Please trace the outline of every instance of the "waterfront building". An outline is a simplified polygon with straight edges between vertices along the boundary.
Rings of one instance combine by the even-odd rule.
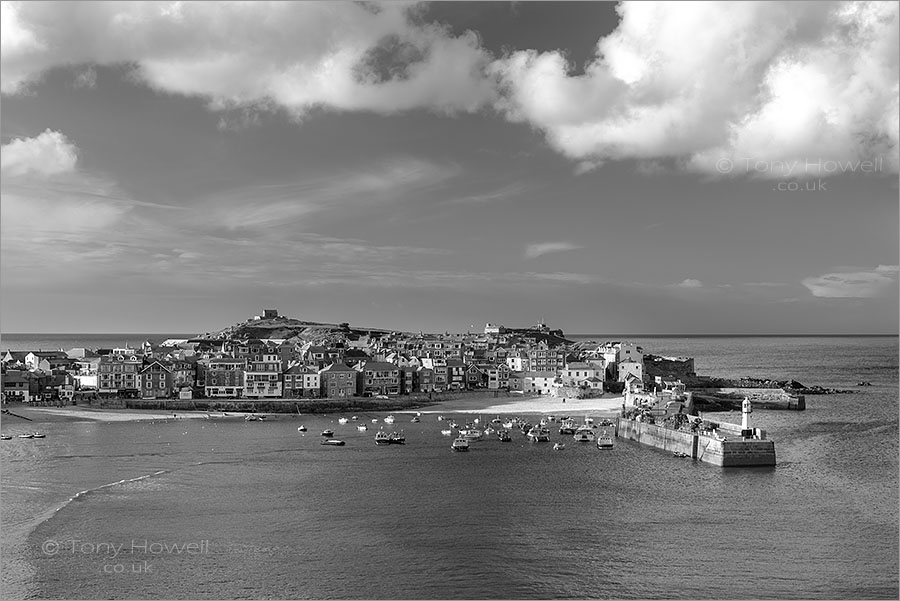
[[[564,385],[569,386],[577,385],[581,382],[593,378],[598,378],[602,381],[604,374],[604,370],[591,363],[585,362],[574,362],[572,363],[567,363],[561,372],[561,378]]]
[[[374,361],[363,361],[356,364],[355,368],[358,372],[356,389],[359,394],[366,396],[386,395],[394,396],[400,393],[400,368],[396,365],[390,363]]]
[[[305,367],[298,364],[293,364],[282,372],[283,383],[282,388],[283,394],[283,398],[299,398],[303,397],[303,375],[305,372]]]
[[[398,366],[400,373],[400,386],[401,394],[411,394],[414,392],[418,391],[417,374],[417,367],[410,365]]]
[[[424,366],[419,366],[416,370],[416,385],[415,389],[419,392],[425,392],[429,393],[434,391],[434,370]]]
[[[543,395],[549,395],[554,394],[558,386],[558,377],[556,371],[533,371],[525,372],[524,377],[523,388],[524,392],[529,393]]]
[[[626,360],[617,363],[617,381],[624,382],[629,375],[633,376],[639,379],[643,379],[643,361],[637,362],[639,361]]]
[[[172,396],[174,378],[171,365],[155,359],[151,359],[144,361],[138,373],[138,386],[141,391],[141,398],[145,399],[168,398]]]
[[[446,390],[448,385],[448,370],[446,360],[442,358],[422,357],[421,359],[423,367],[427,367],[433,371],[433,390],[437,392],[442,392]]]
[[[246,360],[242,359],[222,357],[210,359],[208,365],[203,374],[204,393],[206,397],[215,398],[241,398],[244,388],[244,373],[246,366]]]
[[[101,357],[98,366],[98,393],[103,394],[113,394],[121,396],[137,397],[140,392],[138,377],[142,364],[142,359],[132,352],[106,355]]]
[[[281,362],[277,347],[263,346],[259,353],[254,355],[248,362],[244,374],[244,384],[243,397],[248,398],[282,398]]]
[[[319,373],[323,395],[329,398],[348,398],[356,395],[357,371],[343,363],[335,362],[320,370]]]
[[[466,389],[466,367],[460,359],[446,359],[447,373],[447,389],[453,391],[458,391]]]
[[[27,403],[32,401],[32,383],[31,385],[32,376],[28,371],[11,369],[4,372],[0,376],[2,380],[3,401],[18,401]]]

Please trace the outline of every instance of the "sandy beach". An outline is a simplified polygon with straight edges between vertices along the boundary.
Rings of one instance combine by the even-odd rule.
[[[446,414],[451,413],[490,414],[499,415],[538,413],[567,415],[599,415],[606,416],[616,414],[621,408],[624,399],[620,396],[586,399],[563,399],[550,396],[527,397],[515,396],[496,398],[492,396],[476,396],[472,398],[464,398],[438,402],[415,410],[408,409],[392,411],[398,413]],[[5,409],[1,419],[3,424],[15,424],[28,423],[27,418],[36,423],[87,421],[114,422],[141,421],[154,421],[178,419],[243,419],[247,413],[211,411],[185,411],[163,412],[156,410],[124,409],[97,409],[83,406],[55,407],[28,407],[19,405]],[[269,415],[275,419],[290,415],[274,413]],[[256,415],[268,415],[261,412]]]

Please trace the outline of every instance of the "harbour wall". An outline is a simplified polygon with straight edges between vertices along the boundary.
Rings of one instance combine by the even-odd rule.
[[[734,387],[726,388],[698,388],[693,390],[695,398],[700,406],[705,402],[710,402],[728,409],[739,409],[744,398],[748,398],[752,403],[754,408],[776,410],[805,410],[805,396],[801,394],[791,394],[781,389],[741,388]],[[711,410],[707,406],[705,410]]]
[[[626,419],[619,417],[616,426],[616,436],[630,440],[669,452],[680,453],[707,463],[724,467],[739,466],[774,466],[776,462],[774,441],[767,440],[765,430],[755,429],[752,437],[743,437],[740,428],[733,424],[721,424],[716,431],[719,436],[674,430],[653,424]]]

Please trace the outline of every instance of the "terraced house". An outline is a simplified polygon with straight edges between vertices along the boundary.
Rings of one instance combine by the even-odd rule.
[[[359,394],[366,396],[387,395],[392,396],[400,393],[400,368],[396,365],[387,362],[369,361],[358,362],[355,368],[359,373],[357,377],[357,390]]]
[[[168,398],[172,396],[174,378],[171,364],[165,363],[159,360],[145,360],[139,372],[139,385],[141,392],[141,397],[145,399],[164,398]]]
[[[209,360],[208,366],[205,372],[205,378],[204,393],[207,398],[239,398],[243,395],[244,379],[244,373],[246,366],[246,360],[235,358],[214,358]]]
[[[98,393],[123,397],[136,397],[140,394],[139,381],[139,372],[143,366],[141,358],[133,354],[120,354],[101,355],[98,367]]]

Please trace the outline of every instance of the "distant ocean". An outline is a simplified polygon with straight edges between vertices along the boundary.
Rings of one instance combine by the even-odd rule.
[[[698,372],[715,376],[766,376],[853,390],[851,394],[808,396],[806,412],[756,410],[752,418],[776,441],[776,468],[719,468],[618,439],[612,451],[577,445],[569,438],[563,451],[516,436],[510,444],[491,439],[473,443],[470,453],[453,454],[434,414],[423,413],[420,424],[399,412],[394,427],[406,433],[406,446],[377,447],[372,440],[384,414],[359,414],[369,431],[338,423],[338,415],[281,416],[274,421],[174,420],[152,423],[52,423],[40,425],[47,438],[0,442],[2,473],[2,598],[57,599],[129,598],[496,599],[616,598],[623,599],[898,599],[898,561],[898,337],[634,337],[649,353],[694,356]],[[111,346],[133,341],[130,334],[104,338],[54,338],[54,346]],[[319,433],[328,427],[347,443],[344,447],[321,446]],[[3,424],[4,435],[34,430],[34,424]],[[718,413],[713,420],[739,422],[738,413]],[[134,345],[148,337],[134,334]]]
[[[128,346],[134,348],[146,341],[153,343],[158,343],[171,338],[184,339],[195,337],[197,333],[183,334],[133,333],[116,334],[88,333],[55,334],[51,333],[14,333],[10,334],[0,334],[0,350],[22,350],[26,351],[39,350],[69,350],[73,348],[114,348]]]

